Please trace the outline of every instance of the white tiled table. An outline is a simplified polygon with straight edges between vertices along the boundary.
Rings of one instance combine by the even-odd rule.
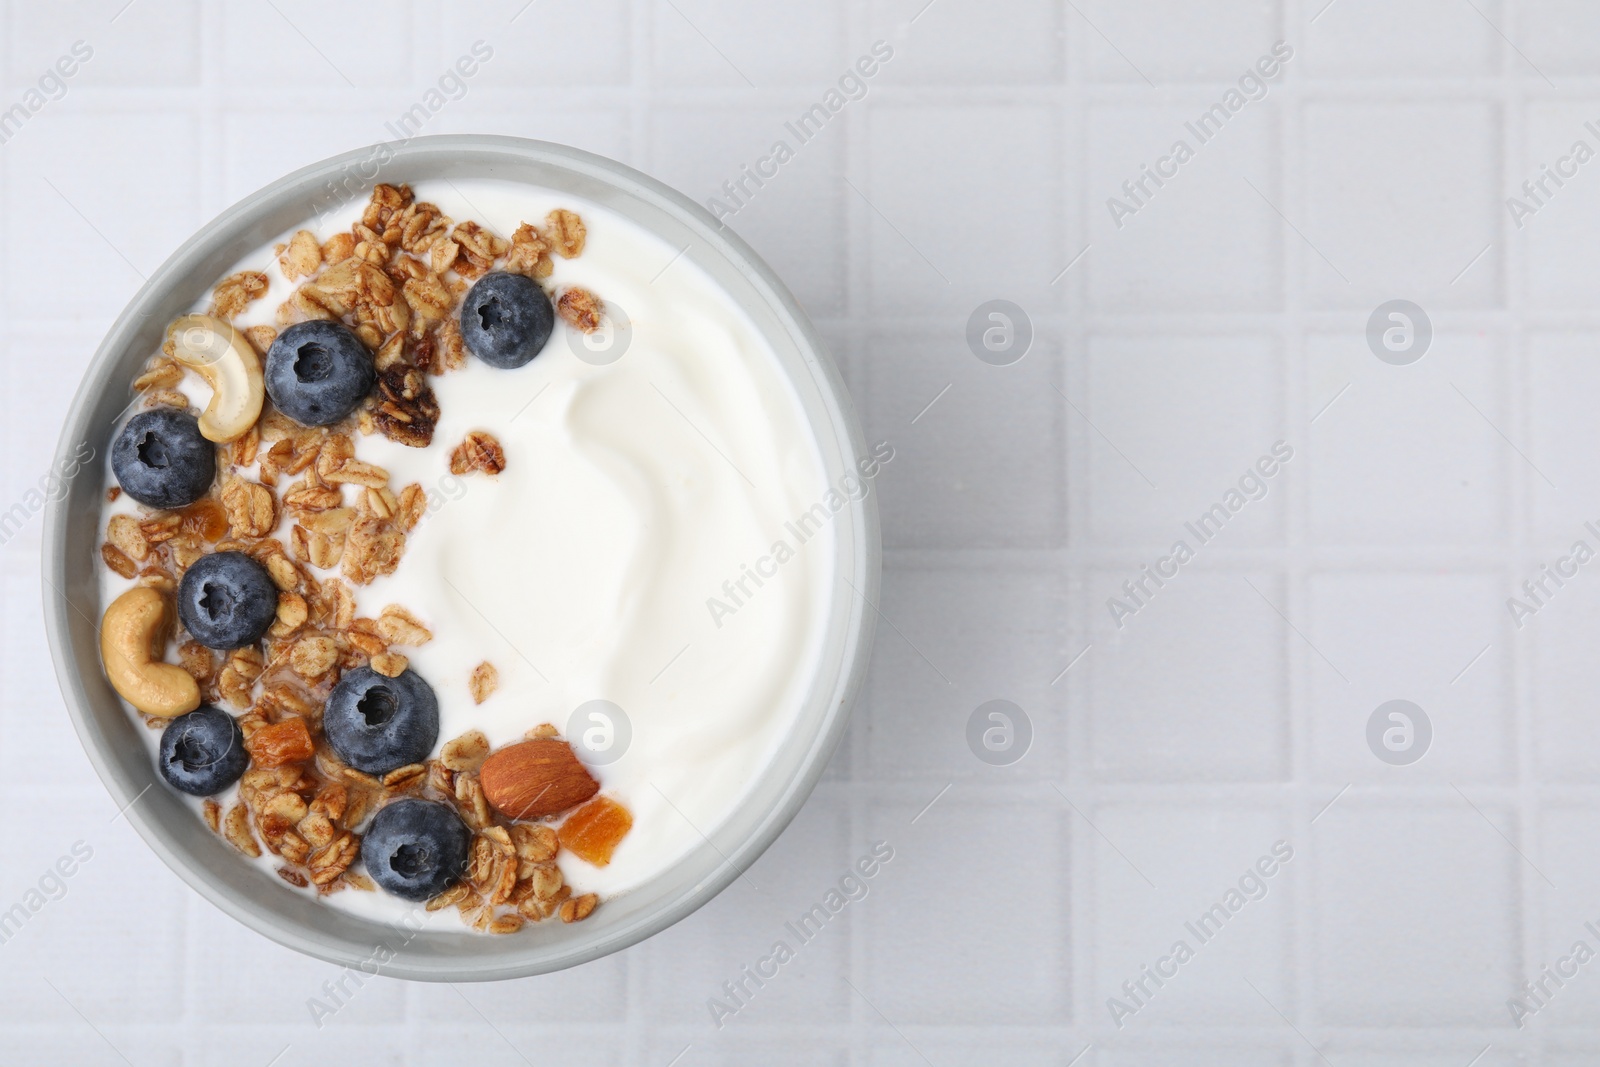
[[[1600,9],[1587,0],[813,0],[506,0],[490,3],[146,0],[0,4],[0,108],[9,107],[77,39],[94,57],[0,149],[1,510],[25,501],[47,470],[62,413],[93,346],[142,278],[204,220],[290,168],[379,138],[476,39],[495,54],[423,132],[500,132],[569,142],[631,162],[703,200],[754,160],[879,38],[895,58],[731,220],[789,281],[837,352],[870,433],[898,452],[879,480],[887,557],[878,652],[849,738],[803,815],[749,875],[696,915],[633,951],[557,976],[462,990],[375,980],[319,1030],[305,1003],[337,972],[252,936],[184,889],[116,815],[67,725],[39,632],[38,516],[0,548],[4,619],[0,673],[0,910],[80,839],[94,855],[0,952],[0,1062],[165,1064],[437,1063],[1222,1065],[1589,1064],[1600,1055],[1600,962],[1591,962],[1519,1030],[1505,1002],[1600,920],[1600,563],[1589,565],[1518,631],[1504,601],[1599,519],[1600,161],[1587,164],[1519,229],[1504,202],[1600,118]],[[719,1031],[706,1005],[880,838],[896,857],[855,901]],[[1105,206],[1281,38],[1295,50],[1282,73],[1119,229]],[[1119,629],[1105,606],[1280,439],[1295,449],[1281,474]],[[1281,839],[1295,855],[1119,1029],[1106,1006]],[[1021,304],[1037,332],[1030,354],[1009,368],[980,363],[963,340],[968,314],[991,297]],[[1363,338],[1369,312],[1396,297],[1423,305],[1436,333],[1424,360],[1401,368],[1378,361]],[[1002,697],[1026,709],[1036,736],[1020,763],[991,768],[966,748],[972,709]],[[1387,766],[1366,746],[1367,716],[1397,697],[1428,711],[1433,747],[1414,766]]]

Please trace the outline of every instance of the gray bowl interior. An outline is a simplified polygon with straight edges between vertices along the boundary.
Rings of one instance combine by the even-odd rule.
[[[586,197],[656,232],[719,282],[750,315],[775,349],[818,437],[827,476],[834,485],[864,454],[862,434],[836,367],[789,291],[747,246],[685,197],[622,164],[560,145],[503,137],[452,136],[415,138],[372,178],[373,149],[357,150],[295,172],[229,209],[180,247],[139,292],[103,341],[72,405],[57,454],[64,460],[86,442],[97,457],[46,510],[43,602],[51,647],[64,698],[87,754],[118,805],[161,858],[203,896],[249,927],[289,947],[331,961],[404,978],[449,981],[493,980],[543,973],[585,962],[635,943],[689,914],[726,886],[768,846],[804,803],[842,734],[869,655],[880,563],[875,493],[851,504],[832,525],[839,573],[820,667],[794,731],[746,801],[699,849],[647,886],[609,901],[582,924],[547,923],[513,938],[414,930],[359,919],[276,883],[207,829],[158,778],[135,721],[106,682],[99,665],[97,559],[103,457],[139,366],[158,347],[164,328],[249,250],[335,206],[334,186],[362,182],[361,198],[374,180],[393,182],[490,177],[525,182]]]

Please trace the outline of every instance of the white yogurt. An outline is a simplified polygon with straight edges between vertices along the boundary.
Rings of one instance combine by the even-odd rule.
[[[377,435],[357,438],[357,456],[388,468],[393,490],[418,481],[433,509],[411,533],[397,573],[356,589],[359,612],[371,618],[391,602],[413,611],[436,635],[425,647],[400,649],[439,695],[441,743],[476,727],[498,748],[545,721],[568,733],[573,711],[590,700],[608,700],[623,710],[633,735],[621,757],[590,765],[603,790],[633,812],[634,826],[603,869],[563,853],[562,870],[575,891],[613,896],[649,881],[702,842],[740,803],[794,723],[820,652],[835,563],[829,537],[800,540],[786,527],[828,493],[818,449],[797,399],[756,328],[712,280],[672,247],[617,214],[570,196],[494,180],[418,183],[414,191],[456,220],[475,219],[503,237],[560,205],[580,213],[588,229],[586,248],[577,260],[556,259],[549,291],[579,285],[626,311],[633,331],[624,355],[604,367],[579,359],[569,346],[585,339],[559,320],[547,348],[526,367],[501,371],[469,357],[467,368],[430,379],[442,411],[431,447],[414,450]],[[504,447],[507,468],[498,476],[450,476],[448,455],[470,429],[490,432]],[[269,323],[294,287],[281,276],[269,244],[236,266],[267,272],[271,288],[236,323]],[[326,898],[329,905],[391,921],[415,908],[385,894],[345,891]],[[499,670],[500,689],[480,706],[467,689],[472,668],[487,659]],[[360,205],[316,230],[322,241],[351,225]],[[105,603],[131,583],[105,570]],[[203,406],[208,390],[196,376],[183,387]],[[770,559],[779,540],[795,554],[780,565]],[[452,910],[427,917],[432,924],[460,925]],[[125,496],[105,514],[134,509]]]

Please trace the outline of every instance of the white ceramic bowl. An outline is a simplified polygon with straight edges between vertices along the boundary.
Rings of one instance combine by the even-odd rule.
[[[844,731],[851,703],[864,676],[871,643],[881,555],[874,493],[850,504],[831,525],[838,571],[822,657],[796,725],[744,803],[699,849],[645,886],[611,900],[581,924],[545,923],[520,936],[491,938],[464,931],[412,933],[330,908],[267,877],[216,836],[160,781],[137,724],[105,680],[98,655],[101,470],[116,419],[129,400],[129,385],[168,325],[248,252],[334,205],[333,187],[345,182],[390,182],[493,177],[566,192],[599,203],[657,234],[714,278],[759,327],[796,391],[819,445],[828,482],[834,484],[864,456],[863,437],[839,373],[811,324],[781,281],[747,245],[685,196],[615,161],[552,143],[494,136],[443,136],[414,138],[373,174],[374,148],[361,148],[290,174],[233,206],[182,245],[139,291],[102,343],[70,408],[57,454],[66,461],[87,443],[97,456],[47,508],[44,537],[44,606],[50,644],[65,702],[86,752],[114,800],[157,854],[192,887],[235,919],[286,946],[326,960],[402,978],[445,981],[497,980],[543,973],[579,964],[634,944],[681,919],[711,899],[759,856],[802,807]]]

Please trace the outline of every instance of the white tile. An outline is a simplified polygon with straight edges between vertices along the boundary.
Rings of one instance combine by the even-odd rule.
[[[1516,768],[1515,733],[1509,664],[1511,653],[1504,623],[1504,583],[1498,574],[1481,572],[1329,571],[1313,574],[1308,584],[1307,660],[1311,693],[1310,744],[1314,773],[1335,786],[1352,780],[1402,784],[1505,780]],[[1368,721],[1381,704],[1402,699],[1421,707],[1432,729],[1426,752],[1414,763],[1395,767],[1378,758],[1369,746]]]
[[[0,438],[4,446],[4,503],[0,507],[0,553],[36,553],[42,537],[44,501],[61,497],[72,478],[100,479],[103,475],[105,459],[101,442],[71,442],[67,454],[79,459],[58,464],[59,431],[74,393],[100,338],[81,329],[70,327],[57,329],[14,328],[8,343],[12,357],[6,364],[11,385],[6,401],[7,415]]]
[[[367,1026],[341,1028],[331,1025],[313,1032],[297,1026],[293,1041],[287,1032],[263,1025],[267,1021],[259,1018],[254,1026],[209,1027],[198,1044],[199,1063],[249,1063],[277,1054],[282,1057],[271,1067],[316,1067],[332,1062],[358,1062],[371,1067],[403,1067],[409,1043],[404,1032],[393,1027]]]
[[[1593,1063],[1600,1050],[1580,1038],[1557,1038],[1548,1043],[1549,1054],[1543,1061],[1553,1067],[1583,1067],[1588,1064]]]
[[[1533,732],[1536,760],[1541,776],[1549,780],[1595,782],[1600,775],[1593,760],[1585,757],[1591,744],[1600,743],[1600,724],[1594,715],[1593,686],[1600,681],[1600,667],[1593,653],[1595,639],[1600,638],[1600,597],[1585,584],[1581,569],[1579,579],[1553,593],[1531,618],[1518,612],[1523,625],[1518,629],[1501,601],[1497,623],[1508,636],[1508,643],[1524,648],[1530,661]],[[1520,587],[1502,590],[1502,598],[1515,597],[1525,604],[1531,602]],[[1587,539],[1592,547],[1600,547],[1592,536]]]
[[[51,797],[78,796],[110,804],[109,798],[92,768],[68,717],[50,657],[42,617],[43,586],[37,546],[41,516],[35,516],[14,541],[0,551],[0,585],[7,607],[4,620],[5,646],[0,652],[0,667],[9,683],[0,689],[0,764],[7,782]],[[53,753],[52,759],[40,760],[39,753]]]
[[[935,84],[944,85],[1046,83],[1061,79],[1064,32],[1062,10],[1053,5],[1033,3],[1028,0],[994,0],[983,5],[945,4],[928,5],[927,0],[877,0],[870,6],[872,24],[895,52],[885,69],[885,80],[900,84]]]
[[[622,1050],[622,1035],[616,1030],[571,1027],[561,1030],[523,1026],[510,1021],[492,1028],[484,1024],[484,1018],[458,999],[460,1014],[454,1025],[437,1024],[421,1030],[418,1039],[408,1045],[409,1064],[470,1063],[475,1067],[527,1067],[531,1063],[579,1062],[597,1067],[618,1067],[625,1062]]]
[[[842,1015],[848,1011],[849,988],[839,976],[848,974],[849,945],[863,908],[872,904],[881,879],[862,880],[851,870],[855,856],[847,849],[845,813],[839,806],[815,798],[763,857],[711,905],[651,941],[634,955],[643,969],[644,1015],[658,1025],[691,1023],[704,1027],[748,1029]],[[855,895],[835,910],[827,900],[831,891],[841,903],[840,882],[848,877],[845,890]],[[826,920],[804,919],[817,906]],[[713,1000],[724,1010],[713,1012]]]
[[[514,1019],[523,1024],[554,1024],[577,1019],[598,1024],[619,1023],[627,1016],[627,972],[630,960],[637,958],[637,952],[611,956],[555,974],[476,985],[467,990],[474,1005],[492,1019]],[[413,1003],[421,1018],[448,1022],[462,1017],[464,1007],[458,994],[445,985],[415,985]]]
[[[183,922],[189,891],[161,863],[123,819],[110,823],[116,809],[99,795],[87,794],[51,797],[48,803],[22,789],[11,789],[4,796],[9,809],[23,817],[11,819],[4,833],[3,846],[9,859],[0,893],[0,910],[21,903],[32,911],[29,921],[3,946],[8,965],[0,971],[0,1020],[14,1023],[54,1017],[59,1009],[78,1022],[47,983],[53,983],[82,1014],[99,1025],[174,1023],[181,1015],[184,949],[188,935]],[[129,886],[140,886],[136,922],[130,922]],[[161,976],[154,981],[129,981],[130,974]]]
[[[1528,59],[1511,59],[1514,73],[1525,79],[1538,79],[1540,71],[1552,78],[1562,75],[1591,75],[1597,72],[1597,59],[1589,44],[1600,31],[1600,10],[1582,0],[1523,0],[1517,7],[1517,37]]]
[[[1071,32],[1085,40],[1091,74],[1099,80],[1142,81],[1141,74],[1158,84],[1174,81],[1232,79],[1243,73],[1282,36],[1280,7],[1276,0],[1249,0],[1243,3],[1209,0],[1185,5],[1181,18],[1157,0],[1139,0],[1131,3],[1108,0],[1085,0],[1077,5],[1082,15],[1068,13]]]
[[[852,195],[842,179],[843,131],[826,128],[803,144],[790,127],[805,106],[798,102],[786,109],[667,110],[657,113],[650,153],[653,174],[710,209],[772,264],[812,315],[842,312],[846,288],[844,196]],[[785,163],[762,162],[787,156],[776,147],[781,143],[793,154]],[[760,171],[775,171],[770,177],[762,179]]]
[[[1160,105],[1105,103],[1092,104],[1087,119],[1087,157],[1083,165],[1089,251],[1075,270],[1087,271],[1088,294],[1097,310],[1109,312],[1185,311],[1190,312],[1271,311],[1282,304],[1282,242],[1295,239],[1276,212],[1284,201],[1277,175],[1277,82],[1264,99],[1248,104],[1221,127],[1199,123],[1223,94],[1186,89],[1179,102]]]
[[[531,94],[533,99],[506,101],[503,93],[491,98],[487,92],[469,95],[441,110],[425,130],[426,134],[451,134],[482,133],[534,138],[562,143],[630,163],[637,163],[630,138],[628,117],[624,109],[552,106]]]
[[[345,112],[313,112],[294,138],[281,136],[284,126],[282,115],[274,110],[237,110],[230,112],[224,121],[222,135],[225,154],[222,167],[224,199],[236,202],[280,177],[299,168],[359,146],[387,140],[393,136],[383,125],[391,116],[376,117]],[[396,116],[404,107],[395,107]]]
[[[405,0],[387,0],[355,6],[331,5],[310,0],[277,0],[265,5],[239,0],[229,0],[224,7],[222,76],[230,86],[245,89],[262,84],[328,90],[411,85],[411,5]]]
[[[1460,77],[1495,73],[1503,43],[1494,28],[1503,22],[1503,6],[1492,1],[1474,4],[1480,15],[1447,0],[1413,0],[1405,4],[1384,3],[1380,0],[1344,0],[1322,7],[1328,0],[1318,0],[1305,7],[1310,23],[1296,62],[1309,74],[1319,78],[1379,78]],[[1424,39],[1429,47],[1415,47]]]
[[[1600,388],[1600,370],[1596,366],[1595,353],[1600,350],[1600,337],[1585,333],[1540,333],[1528,337],[1526,362],[1530,395],[1524,451],[1550,482],[1533,473],[1527,480],[1532,497],[1535,538],[1532,547],[1543,556],[1570,548],[1573,540],[1585,537],[1584,524],[1593,520],[1600,526],[1600,508],[1593,503],[1600,497],[1600,472],[1585,460],[1600,444],[1600,430],[1592,418],[1594,396]]]
[[[776,1067],[804,1064],[808,1067],[845,1067],[850,1061],[848,1038],[834,1038],[813,1032],[808,1033],[803,1041],[736,1032],[731,1023],[728,1028],[717,1033],[713,1039],[696,1042],[661,1036],[654,1043],[650,1062],[670,1063],[673,1057],[684,1053],[685,1045],[692,1049],[679,1061],[685,1067],[743,1067],[749,1064],[770,1064]]]
[[[1595,1027],[1600,1021],[1600,983],[1589,982],[1592,959],[1579,964],[1576,956],[1600,954],[1600,937],[1589,928],[1600,929],[1600,911],[1593,902],[1600,887],[1600,865],[1586,845],[1600,829],[1600,812],[1589,806],[1560,806],[1547,808],[1541,814],[1536,861],[1554,886],[1537,879],[1536,886],[1544,901],[1541,927],[1527,974],[1521,975],[1507,996],[1519,1001],[1518,1007],[1529,1027]],[[1521,982],[1543,983],[1543,988],[1528,992]],[[1544,974],[1544,967],[1551,967],[1554,979]],[[1508,1022],[1512,1009],[1507,1003]]]
[[[1505,481],[1509,464],[1526,464],[1526,437],[1509,420],[1500,353],[1494,338],[1436,332],[1426,355],[1410,366],[1393,366],[1376,359],[1363,335],[1314,335],[1307,340],[1307,397],[1310,534],[1320,543],[1333,544],[1404,545],[1480,545],[1500,542],[1506,527]],[[1528,466],[1526,476],[1538,479],[1537,469]]]
[[[1122,1042],[1117,1047],[1097,1051],[1093,1063],[1098,1067],[1287,1067],[1294,1062],[1293,1054],[1282,1048],[1221,1043],[1205,1044],[1189,1041],[1154,1043],[1135,1039]]]
[[[406,983],[390,978],[369,976],[299,954],[267,940],[204,902],[190,912],[190,932],[204,948],[205,959],[235,961],[235,965],[222,970],[208,965],[205,980],[196,985],[196,1004],[205,1017],[225,1024],[247,1024],[265,1017],[292,1020],[297,1024],[334,1031],[373,1025],[393,1025],[405,1017]]]
[[[193,0],[123,7],[125,0],[67,0],[49,5],[11,5],[8,84],[19,86],[34,85],[52,69],[59,75],[74,68],[74,63],[56,66],[64,56],[80,60],[77,71],[64,79],[67,93],[80,86],[166,86],[197,84],[200,66],[199,5]],[[42,85],[47,96],[60,92],[54,78]]]
[[[1287,469],[1270,455],[1273,444],[1284,441],[1281,355],[1272,339],[1261,337],[1219,337],[1095,335],[1088,342],[1089,391],[1079,406],[1089,421],[1091,519],[1095,540],[1108,545],[1157,543],[1164,548],[1184,533],[1182,527],[1235,490],[1244,501],[1237,522],[1228,520],[1227,543],[1239,548],[1282,540]],[[1269,479],[1254,464],[1266,456],[1262,469],[1275,471]]]
[[[1062,253],[1060,196],[1056,182],[1016,182],[1018,173],[1057,174],[1061,156],[1057,116],[1051,107],[1017,104],[1003,106],[878,104],[870,97],[864,106],[868,137],[865,173],[855,177],[857,208],[868,221],[870,295],[873,308],[887,312],[935,312],[963,319],[980,301],[1000,297],[1024,306],[1045,306],[1057,298],[1049,283],[1067,262]]]
[[[1101,1024],[1138,1033],[1185,1024],[1244,1025],[1256,1020],[1260,1005],[1248,982],[1284,1013],[1294,1012],[1289,949],[1294,864],[1305,862],[1283,817],[1265,812],[1218,807],[1101,804],[1074,817],[1094,819],[1096,850],[1094,904],[1093,993]]]
[[[1004,572],[981,573],[891,568],[885,571],[876,652],[858,715],[871,771],[876,775],[919,775],[937,784],[958,775],[993,781],[1054,774],[1063,738],[1062,691],[1050,683],[1073,657],[1066,647],[1064,596],[1049,574]],[[1020,760],[1007,766],[986,765],[968,749],[966,727],[975,710],[991,700],[1007,700],[1020,707],[1031,725],[1032,746]]]
[[[1197,556],[1162,587],[1146,582],[1149,593],[1131,616],[1126,613],[1132,600],[1120,585],[1142,577],[1138,567],[1096,571],[1088,582],[1092,648],[1075,671],[1087,673],[1089,736],[1088,770],[1097,778],[1110,781],[1269,781],[1282,779],[1288,767],[1286,640],[1289,634],[1277,612],[1284,610],[1282,581],[1272,574],[1204,569],[1206,547],[1188,539]],[[1117,599],[1119,628],[1108,602]]]
[[[1001,1062],[1009,1067],[1057,1067],[1064,1062],[1063,1050],[1069,1057],[1081,1048],[1064,1048],[1062,1042],[1010,1033],[1000,1028],[991,1028],[982,1038],[964,1037],[931,1028],[904,1036],[888,1033],[880,1034],[866,1061],[871,1067],[925,1067],[929,1061],[944,1067],[985,1067]]]
[[[1500,152],[1500,110],[1485,102],[1386,102],[1309,103],[1304,110],[1306,210],[1296,224],[1314,248],[1304,254],[1308,295],[1318,307],[1369,309],[1386,300],[1404,298],[1430,308],[1497,306],[1502,302],[1502,257],[1491,251],[1463,276],[1468,265],[1500,236],[1504,210],[1497,163]]]
[[[542,0],[530,5],[527,0],[497,0],[469,5],[443,4],[442,30],[449,61],[479,40],[494,52],[476,77],[482,84],[504,87],[540,86],[553,87],[614,85],[625,82],[629,74],[631,45],[629,6],[626,0]]]
[[[1035,318],[1033,346],[1020,362],[1000,368],[979,361],[954,329],[941,336],[870,336],[864,341],[865,395],[861,398],[868,437],[873,443],[886,442],[895,452],[876,479],[887,547],[941,548],[979,547],[1052,548],[1065,541],[1065,451],[1061,426],[1067,404],[1058,390],[1058,346],[1045,325]]]
[[[651,56],[652,70],[657,84],[676,85],[745,87],[745,78],[762,89],[785,84],[815,87],[818,96],[851,68],[857,53],[844,54],[842,7],[837,0],[808,3],[780,0],[755,7],[726,0],[661,0],[652,6],[653,27]],[[863,41],[855,51],[865,53],[870,43]]]
[[[1520,131],[1525,143],[1523,172],[1514,176],[1502,199],[1502,213],[1515,246],[1519,244],[1527,256],[1527,299],[1532,307],[1581,310],[1589,307],[1589,297],[1600,278],[1580,234],[1600,222],[1600,165],[1577,163],[1578,157],[1600,153],[1600,137],[1584,125],[1590,123],[1600,130],[1600,118],[1589,104],[1540,101],[1528,104]]]
[[[1388,1034],[1376,1040],[1336,1037],[1320,1046],[1332,1062],[1353,1067],[1458,1067],[1478,1057],[1472,1067],[1520,1067],[1529,1062],[1514,1049],[1504,1049],[1472,1037],[1457,1037],[1447,1030],[1439,1037]]]
[[[91,1025],[72,1015],[70,1021],[47,1032],[16,1030],[8,1032],[5,1039],[6,1055],[18,1063],[69,1063],[77,1067],[125,1067],[129,1062],[152,1067],[180,1067],[185,1061],[179,1044],[173,1035],[152,1035],[148,1028],[134,1029],[123,1027]]]
[[[413,99],[402,100],[377,115],[343,112],[316,113],[314,122],[306,123],[304,133],[291,138],[281,137],[282,117],[274,111],[235,111],[225,120],[225,197],[232,203],[291,171],[359,146],[397,140],[397,130],[432,135],[470,132],[528,137],[551,140],[618,158],[629,157],[625,119],[614,111],[533,106],[508,111],[504,102],[480,91],[445,104],[419,129],[397,125]]]
[[[1508,1025],[1503,1000],[1516,983],[1519,858],[1501,834],[1514,842],[1519,838],[1508,811],[1481,801],[1482,816],[1464,800],[1456,804],[1385,806],[1346,797],[1319,818],[1310,836],[1308,861],[1314,866],[1315,1008],[1325,1024],[1369,1027],[1390,1025],[1496,1027]],[[1499,821],[1491,828],[1484,816]]]
[[[895,1024],[995,1025],[1069,1023],[1068,972],[1059,962],[1070,958],[1067,860],[1068,832],[1066,809],[1051,804],[980,805],[937,805],[912,828],[913,809],[894,808],[904,829],[892,842],[896,855],[879,876],[880,882],[858,916],[867,962],[860,993]],[[969,893],[950,891],[953,870],[984,870],[983,915],[975,918]]]
[[[201,223],[195,170],[191,162],[198,148],[195,121],[180,108],[128,121],[128,117],[75,114],[66,110],[36,117],[5,150],[7,245],[5,256],[6,299],[12,315],[76,321],[92,330],[105,328],[142,282]],[[79,275],[97,279],[96,299],[86,309],[81,288],[63,284],[61,272],[39,270],[38,249],[48,247]]]

